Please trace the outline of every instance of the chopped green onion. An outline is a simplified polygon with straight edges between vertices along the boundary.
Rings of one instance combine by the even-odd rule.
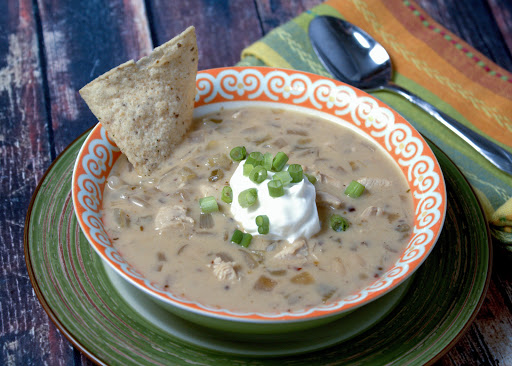
[[[283,184],[283,186],[287,186],[288,185],[292,182],[292,178],[290,174],[286,171],[280,171],[282,172],[277,172],[273,175],[272,179],[275,180],[280,180]]]
[[[268,171],[270,171],[272,168],[273,157],[271,153],[265,153],[263,157],[263,164],[262,164],[264,168]]]
[[[250,153],[246,160],[246,164],[250,164],[254,166],[258,166],[263,164],[263,154],[260,152],[254,152]]]
[[[244,234],[243,232],[237,229],[233,232],[233,234],[231,238],[231,242],[238,244],[244,247],[248,247],[250,244],[252,239],[252,235],[247,233]]]
[[[352,198],[357,198],[361,196],[365,189],[365,186],[358,182],[354,180],[347,186],[347,187],[344,192],[345,194],[346,195]]]
[[[288,157],[285,153],[281,152],[278,152],[274,158],[272,164],[273,170],[277,172],[281,171],[287,162],[289,158]]]
[[[290,164],[287,171],[289,173],[292,179],[292,183],[297,183],[302,181],[303,179],[303,169],[301,165],[299,164]]]
[[[279,180],[272,180],[268,182],[268,187],[269,195],[274,198],[280,197],[284,195],[284,190],[283,183]]]
[[[238,197],[238,201],[241,207],[246,208],[251,206],[255,203],[256,203],[258,197],[256,188],[250,188],[241,192]]]
[[[230,156],[233,161],[240,161],[245,159],[246,155],[246,148],[243,146],[239,146],[234,148],[230,151]]]
[[[305,173],[304,174],[309,181],[310,183],[315,184],[317,181],[316,177],[312,175]]]
[[[255,221],[257,226],[268,226],[269,224],[269,219],[267,215],[260,215],[256,217]]]
[[[348,228],[350,224],[349,223],[346,219],[339,215],[335,214],[333,214],[330,218],[330,225],[333,230],[337,232],[344,231]]]
[[[262,226],[258,226],[258,233],[262,235],[265,235],[269,233],[269,227],[268,225],[264,225]]]
[[[233,196],[233,192],[231,187],[229,186],[224,186],[221,193],[221,200],[227,203],[232,203]]]
[[[240,244],[243,238],[244,234],[243,232],[237,229],[233,232],[233,234],[231,238],[231,242],[238,244]]]
[[[250,172],[253,170],[254,166],[251,164],[249,164],[246,162],[243,167],[243,175],[245,176],[249,176]]]
[[[266,178],[267,180],[267,170],[262,166],[256,166],[249,174],[249,179],[255,183],[260,184],[258,183],[262,183]]]
[[[239,244],[244,247],[247,248],[250,244],[252,239],[252,235],[248,233],[243,234],[243,237]]]
[[[267,215],[260,215],[258,216],[257,216],[255,221],[257,226],[258,226],[258,233],[262,235],[268,234],[269,232],[269,219]]]
[[[219,208],[217,203],[214,197],[212,196],[207,196],[209,197],[200,198],[199,200],[199,204],[201,209],[203,213],[210,213],[214,212],[219,211]]]

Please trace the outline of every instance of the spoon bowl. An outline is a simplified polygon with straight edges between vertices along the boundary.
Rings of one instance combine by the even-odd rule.
[[[314,50],[324,67],[337,79],[369,92],[380,90],[385,90],[398,94],[419,107],[442,123],[466,142],[499,169],[508,174],[512,174],[512,154],[503,148],[462,124],[414,94],[392,82],[392,65],[390,57],[384,48],[371,36],[356,26],[339,18],[328,16],[318,16],[312,20],[309,26],[309,37]]]
[[[313,47],[324,67],[337,79],[343,81],[361,89],[370,90],[379,89],[385,84],[390,83],[392,76],[392,66],[390,57],[386,50],[368,34],[350,23],[336,17],[317,17],[310,23],[309,32]]]

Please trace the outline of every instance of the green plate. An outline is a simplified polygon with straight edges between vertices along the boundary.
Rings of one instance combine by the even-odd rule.
[[[123,299],[144,318],[176,338],[184,340],[193,345],[202,347],[210,351],[215,351],[239,356],[272,357],[294,355],[310,352],[325,348],[348,340],[370,328],[383,319],[396,307],[407,293],[413,278],[410,278],[391,292],[337,320],[313,328],[278,334],[246,334],[223,332],[195,324],[171,314],[142,291],[129,283],[106,264],[103,264],[109,278]]]
[[[111,280],[100,259],[92,249],[81,232],[74,214],[70,191],[72,171],[76,155],[85,138],[85,133],[66,149],[54,162],[35,191],[27,215],[25,227],[25,255],[29,274],[38,298],[54,323],[71,342],[97,364],[145,365],[172,364],[230,365],[236,364],[264,365],[347,365],[422,364],[435,362],[452,347],[468,327],[479,309],[489,285],[492,255],[489,230],[475,195],[462,174],[440,150],[432,146],[442,168],[447,185],[448,203],[445,225],[436,247],[410,282],[410,287],[398,306],[370,329],[334,346],[319,351],[277,358],[248,357],[214,351],[195,345],[155,324],[129,304]],[[340,323],[334,322],[331,327],[341,327]]]

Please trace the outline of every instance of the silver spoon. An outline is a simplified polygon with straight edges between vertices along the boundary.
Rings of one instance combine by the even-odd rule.
[[[337,79],[366,91],[386,90],[398,94],[418,106],[441,122],[481,154],[495,166],[508,174],[512,174],[512,154],[504,149],[465,126],[407,90],[391,82],[392,72],[392,66],[390,58],[385,49],[368,34],[350,23],[338,18],[327,16],[318,16],[312,20],[309,26],[309,37],[314,50],[325,68]]]

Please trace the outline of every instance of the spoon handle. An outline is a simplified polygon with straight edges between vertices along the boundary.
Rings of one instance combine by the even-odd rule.
[[[506,150],[489,140],[457,121],[411,92],[393,83],[389,83],[381,88],[396,93],[421,108],[426,112],[437,119],[481,154],[494,165],[501,170],[512,175],[512,154]]]

